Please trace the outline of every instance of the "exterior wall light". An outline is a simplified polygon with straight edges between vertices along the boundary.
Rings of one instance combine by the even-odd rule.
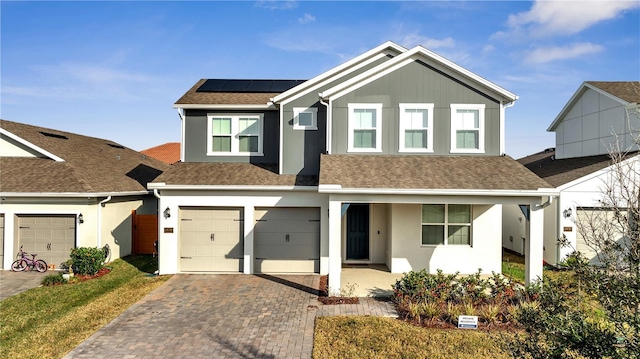
[[[571,217],[572,213],[572,209],[570,208],[563,210],[563,215],[566,219],[567,218]]]
[[[163,213],[165,218],[170,218],[171,216],[170,208],[168,206],[164,211]]]
[[[79,224],[80,224],[84,223],[84,219],[82,213],[79,214],[77,219]]]

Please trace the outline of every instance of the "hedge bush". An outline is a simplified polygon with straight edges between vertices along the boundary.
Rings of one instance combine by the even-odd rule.
[[[41,284],[44,286],[51,286],[65,283],[67,282],[64,278],[62,273],[56,273],[54,274],[50,274],[46,276],[42,279]]]
[[[71,250],[71,257],[73,265],[73,271],[78,274],[85,275],[93,275],[97,273],[102,266],[102,263],[104,259],[104,251],[100,248],[79,247]]]

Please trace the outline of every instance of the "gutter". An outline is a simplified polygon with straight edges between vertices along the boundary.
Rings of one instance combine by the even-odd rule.
[[[106,192],[92,193],[70,192],[57,193],[55,192],[0,192],[0,197],[14,197],[37,198],[43,197],[60,198],[83,198],[106,197],[126,196],[139,195],[145,195],[149,194],[149,191],[143,191],[119,192]]]
[[[274,110],[278,108],[271,102],[265,104],[200,104],[176,104],[172,106],[175,109],[182,109],[221,110]]]
[[[284,191],[288,190],[303,191],[311,191],[315,192],[318,190],[318,186],[276,186],[278,185],[270,186],[262,186],[240,185],[167,185],[164,183],[151,183],[147,186],[154,191],[154,196],[157,189],[176,190],[223,190],[262,191]],[[155,196],[159,198],[158,195]]]
[[[343,188],[339,185],[320,185],[318,189],[318,193],[333,193],[338,194],[342,193],[359,194],[369,194],[422,195],[470,196],[483,196],[524,197],[533,197],[548,196],[550,199],[545,203],[543,208],[547,206],[551,203],[551,198],[560,194],[553,189],[523,190],[471,190],[449,189],[417,189],[369,188]]]

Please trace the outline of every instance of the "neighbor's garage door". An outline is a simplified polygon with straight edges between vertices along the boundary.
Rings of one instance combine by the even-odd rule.
[[[320,208],[264,208],[255,210],[255,218],[256,222],[254,230],[255,272],[260,273],[319,273],[320,243]]]
[[[229,272],[237,272],[242,271],[243,247],[243,213],[241,208],[180,208],[180,271],[185,272],[193,271],[202,272],[212,271]]]
[[[4,257],[4,214],[0,214],[0,269],[3,269]]]
[[[23,250],[30,254],[37,254],[37,259],[42,259],[48,264],[52,264],[59,268],[61,263],[70,258],[71,249],[75,247],[76,220],[74,215],[18,215],[19,231],[19,246],[23,246]]]
[[[614,211],[601,208],[577,208],[576,221],[577,227],[576,232],[576,250],[582,253],[588,259],[591,264],[600,264],[595,250],[587,244],[590,242],[594,243],[588,239],[593,237],[608,238],[618,241],[624,236],[617,230],[616,224],[614,216]]]

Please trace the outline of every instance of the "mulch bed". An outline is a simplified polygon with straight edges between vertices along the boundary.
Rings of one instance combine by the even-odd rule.
[[[75,279],[79,281],[84,281],[100,277],[110,273],[111,269],[106,267],[102,267],[96,274],[92,275],[81,275],[77,274],[73,277],[78,279]]]
[[[350,304],[359,304],[359,298],[355,297],[342,297],[328,296],[328,277],[329,276],[325,275],[320,277],[319,290],[319,294],[318,301],[325,305]]]

